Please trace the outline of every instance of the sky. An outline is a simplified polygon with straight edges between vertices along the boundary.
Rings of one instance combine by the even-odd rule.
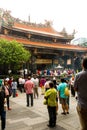
[[[54,29],[58,31],[62,31],[63,28],[66,28],[66,31],[70,34],[72,33],[75,28],[75,32],[76,30],[75,38],[80,37],[86,37],[87,39],[87,28],[86,30],[87,22],[86,14],[87,12],[87,0],[0,0],[0,8],[2,8],[6,10],[10,10],[11,11],[11,15],[16,18],[20,18],[22,20],[28,21],[30,15],[30,21],[36,23],[43,23],[46,21],[44,20],[52,21],[53,25],[52,25]]]

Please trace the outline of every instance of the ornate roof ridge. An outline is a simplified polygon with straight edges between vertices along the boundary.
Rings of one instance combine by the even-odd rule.
[[[29,20],[29,22],[21,20],[18,18],[16,18],[12,17],[10,13],[11,13],[11,11],[2,9],[1,7],[0,10],[0,17],[2,22],[0,23],[6,26],[20,28],[18,27],[22,28],[26,28],[24,29],[28,28],[29,29],[30,27],[31,30],[42,31],[44,34],[44,32],[48,33],[57,34],[55,35],[60,35],[61,37],[65,37],[71,39],[75,38],[74,37],[74,35],[68,35],[67,32],[66,33],[64,29],[62,32],[60,32],[56,31],[52,26],[53,22],[52,24],[52,21],[45,20],[45,24],[39,23],[40,24],[30,22]]]

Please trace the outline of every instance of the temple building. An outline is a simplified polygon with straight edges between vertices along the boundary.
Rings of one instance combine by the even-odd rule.
[[[45,21],[45,24],[39,24],[31,23],[30,21],[28,22],[23,21],[17,18],[15,18],[11,16],[9,11],[2,11],[1,9],[0,14],[0,39],[5,39],[10,41],[15,40],[21,44],[23,44],[25,48],[27,48],[31,53],[31,58],[26,64],[25,62],[24,68],[28,68],[29,69],[33,72],[35,72],[35,70],[43,70],[49,68],[53,68],[59,64],[63,66],[65,68],[73,68],[74,66],[74,60],[76,57],[81,58],[82,56],[87,54],[87,48],[75,45],[71,45],[70,43],[73,38],[74,40],[74,31],[71,35],[67,34],[66,30],[64,29],[60,32],[58,32],[55,30],[53,28],[50,21]]]

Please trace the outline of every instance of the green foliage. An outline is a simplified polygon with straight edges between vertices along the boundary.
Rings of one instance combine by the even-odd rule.
[[[17,66],[20,64],[24,64],[23,63],[28,61],[31,55],[30,52],[25,49],[22,44],[19,43],[15,41],[9,41],[2,39],[0,39],[0,64],[6,64],[10,66],[10,65],[14,65],[14,63],[16,67]]]

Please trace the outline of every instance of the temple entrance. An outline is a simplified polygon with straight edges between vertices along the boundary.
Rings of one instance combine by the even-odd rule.
[[[46,68],[46,64],[41,64],[37,65],[37,70],[45,70]]]

